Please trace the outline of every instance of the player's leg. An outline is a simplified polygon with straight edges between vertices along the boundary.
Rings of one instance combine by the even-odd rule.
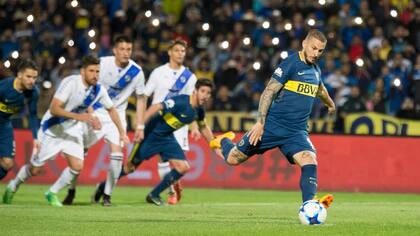
[[[221,148],[222,155],[227,164],[235,166],[240,164],[244,162],[250,158],[253,154],[252,152],[256,151],[257,147],[253,148],[249,142],[249,137],[245,134],[237,144],[236,144],[231,141],[235,138],[235,134],[232,132],[228,132],[218,136],[210,142],[210,147],[214,149]]]
[[[303,151],[298,153],[293,156],[294,160],[301,168],[301,173],[300,186],[302,193],[302,201],[304,202],[308,200],[316,199],[317,185],[317,168],[316,155],[311,151]],[[334,199],[332,194],[327,194],[318,200],[327,208],[330,206]]]
[[[148,143],[149,142],[147,138],[145,138],[142,143],[139,143],[135,144],[128,157],[128,159],[121,169],[118,179],[119,179],[135,171],[135,170],[143,161],[145,156],[150,154],[146,153],[147,149]],[[92,196],[91,202],[94,203],[99,203],[100,199],[104,196],[105,192],[106,181],[101,181],[103,182],[98,183]]]
[[[104,190],[103,201],[103,205],[106,206],[111,206],[111,199],[112,191],[117,182],[120,177],[121,172],[123,163],[123,155],[120,144],[119,146],[113,143],[109,143],[109,144],[111,151],[110,158],[110,162],[108,170],[107,177]]]
[[[61,148],[59,142],[55,139],[51,137],[47,136],[39,136],[40,143],[40,147],[37,153],[33,153],[31,158],[30,163],[24,165],[19,169],[18,173],[15,178],[10,181],[3,196],[3,202],[9,204],[11,203],[14,195],[19,188],[19,186],[33,176],[39,175],[41,172],[44,165],[48,160],[54,158],[58,152],[59,153]]]
[[[181,147],[173,136],[168,137],[163,139],[162,138],[156,139],[154,144],[155,150],[159,152],[161,157],[163,161],[169,161],[173,167],[173,168],[161,181],[151,192],[146,198],[147,202],[156,204],[157,205],[163,205],[163,201],[160,197],[160,193],[161,193],[171,185],[177,182],[190,168],[188,163],[186,160],[184,152]]]
[[[171,171],[170,163],[168,162],[163,162],[159,156],[158,163],[158,174],[161,180]],[[169,188],[168,197],[168,203],[171,204],[176,204],[177,202],[177,196],[173,185],[172,184]]]
[[[175,183],[180,179],[187,173],[190,168],[189,164],[186,160],[174,159],[170,159],[170,162],[174,168],[164,177],[161,181],[148,195],[146,199],[147,202],[152,203],[159,206],[164,205],[164,203],[160,197],[160,193],[161,193],[171,185]]]
[[[14,159],[10,157],[0,157],[0,180],[6,177],[8,171],[12,169],[14,165]]]
[[[296,164],[301,168],[300,186],[302,194],[302,202],[313,199],[315,197],[317,190],[317,165],[316,156],[314,152],[305,150],[306,151],[301,151],[293,155],[293,159]]]
[[[0,180],[1,180],[6,177],[6,176],[8,172],[14,165],[15,148],[15,144],[13,134],[13,130],[12,126],[10,122],[6,122],[4,123],[0,123]]]
[[[180,180],[173,184],[172,183],[168,189],[168,197],[167,202],[172,205],[176,204],[181,200],[182,196],[182,185]],[[185,126],[175,131],[173,134],[176,140],[184,152],[188,152],[189,150],[188,130],[188,126]],[[160,176],[161,181],[171,170],[170,166],[168,162],[166,162],[166,168]]]
[[[6,204],[11,204],[14,196],[15,194],[19,188],[19,186],[33,176],[39,175],[40,174],[42,170],[42,166],[35,166],[32,164],[25,164],[19,169],[18,173],[15,178],[11,180],[6,188],[5,192],[3,195],[3,203]]]
[[[102,129],[98,130],[92,129],[93,128],[86,124],[83,124],[83,128],[82,126],[83,132],[83,145],[84,149],[83,156],[86,157],[88,153],[89,148],[94,145],[100,140],[101,140],[104,135],[104,133]],[[76,189],[77,179],[76,179],[69,185],[67,194],[63,200],[62,203],[64,205],[69,205],[73,204],[73,202],[76,196]],[[102,120],[101,123],[102,125]]]
[[[83,168],[84,154],[83,140],[82,136],[71,136],[63,135],[63,137],[59,139],[61,147],[62,153],[67,162],[68,167],[63,170],[62,173],[55,183],[51,186],[49,190],[45,195],[50,205],[59,207],[63,205],[58,199],[57,194],[60,190],[71,185],[77,178]]]
[[[74,200],[76,196],[76,192],[77,178],[69,185],[67,194],[63,200],[62,203],[64,205],[72,205]],[[88,151],[88,150],[86,147],[84,150],[84,157],[86,158]]]
[[[68,165],[62,172],[60,176],[45,195],[50,205],[60,207],[62,206],[62,203],[58,200],[57,193],[62,189],[72,184],[72,182],[76,180],[81,171],[83,167],[83,160],[82,158],[63,153],[63,154],[67,161]]]

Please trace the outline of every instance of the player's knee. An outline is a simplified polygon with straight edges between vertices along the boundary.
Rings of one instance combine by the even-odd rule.
[[[176,165],[175,164],[175,168],[179,173],[183,174],[187,173],[190,169],[190,165],[185,161],[180,163]]]
[[[14,165],[14,161],[12,159],[8,158],[4,158],[2,159],[3,161],[1,163],[2,168],[8,171],[12,169]]]
[[[73,170],[77,172],[80,172],[83,168],[83,162],[74,162],[76,163],[71,163],[69,167]]]
[[[313,165],[317,165],[317,162],[315,153],[308,151],[303,151],[303,152],[296,156],[295,161],[301,166],[312,164]]]
[[[31,165],[29,168],[29,170],[32,176],[36,176],[41,174],[42,170],[42,167],[38,167],[34,166]]]

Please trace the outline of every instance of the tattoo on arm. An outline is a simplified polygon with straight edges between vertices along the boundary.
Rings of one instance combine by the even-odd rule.
[[[283,86],[281,83],[276,80],[272,78],[269,82],[267,86],[261,95],[258,111],[258,120],[262,123],[260,124],[265,124],[266,115],[273,100],[274,96]]]
[[[240,151],[235,147],[236,148],[233,148],[229,155],[230,155],[230,157],[234,159],[237,164],[239,164],[247,160],[248,158],[249,160],[249,157]]]

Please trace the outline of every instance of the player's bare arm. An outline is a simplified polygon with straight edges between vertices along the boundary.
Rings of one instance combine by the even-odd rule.
[[[145,125],[144,118],[145,114],[147,97],[144,95],[139,95],[138,97],[137,95],[136,114],[136,127],[134,139],[135,142],[141,142],[144,138],[144,133]]]
[[[61,100],[54,98],[53,97],[50,107],[50,113],[54,116],[62,117],[65,118],[72,119],[84,122],[88,122],[93,121],[93,117],[91,114],[87,113],[82,113],[80,114],[64,110],[64,104]]]
[[[163,105],[160,103],[152,105],[146,110],[144,117],[144,123],[147,123],[150,119],[153,116],[158,112],[162,110],[163,109]]]
[[[213,133],[211,129],[205,122],[206,121],[198,121],[194,122],[197,124],[197,129],[199,129],[199,132],[203,135],[205,139],[209,142],[214,139],[214,137]]]
[[[283,86],[282,84],[275,79],[272,78],[263,92],[261,96],[258,111],[258,115],[256,124],[251,129],[248,134],[249,138],[251,144],[255,146],[259,140],[261,140],[262,135],[263,133],[263,129],[268,111],[274,98],[275,94],[277,94]]]
[[[328,112],[331,114],[335,113],[336,109],[334,102],[330,96],[329,95],[327,90],[323,84],[322,83],[319,87],[317,94],[317,95],[321,100],[328,108]]]
[[[200,132],[201,128],[197,123],[197,121],[195,121],[191,123],[190,126],[192,138],[195,140],[197,140],[201,138],[201,132],[202,134],[201,130]]]

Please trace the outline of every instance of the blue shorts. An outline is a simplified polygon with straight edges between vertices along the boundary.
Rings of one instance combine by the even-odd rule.
[[[141,143],[134,146],[132,151],[129,157],[129,161],[136,165],[140,164],[142,161],[150,159],[153,155],[159,154],[163,162],[164,161],[168,161],[171,159],[186,160],[184,152],[176,140],[173,134],[165,137],[159,136],[152,133],[145,138]]]
[[[251,156],[257,154],[261,154],[273,148],[278,147],[288,160],[291,164],[295,164],[293,157],[296,153],[303,151],[309,151],[316,152],[306,132],[297,133],[291,136],[281,136],[273,135],[265,131],[262,136],[262,140],[258,142],[256,146],[251,145],[249,141],[248,133],[246,133],[236,145],[237,148],[247,156]]]
[[[13,133],[13,129],[12,125],[10,121],[6,122],[0,122],[0,158],[6,157],[13,158],[14,158],[15,154],[15,145]]]

